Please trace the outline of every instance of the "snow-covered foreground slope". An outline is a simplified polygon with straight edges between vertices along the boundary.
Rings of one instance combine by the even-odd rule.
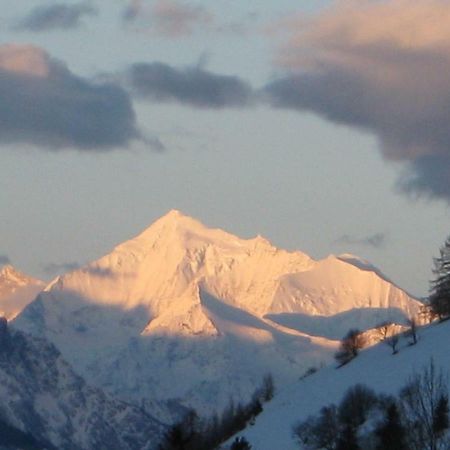
[[[41,281],[28,276],[16,270],[10,265],[5,265],[0,270],[0,317],[3,316],[10,320],[16,317],[29,303],[35,299],[39,292],[43,290],[46,285]]]
[[[329,361],[336,348],[337,342],[327,339],[326,327],[293,326],[289,319],[335,316],[335,329],[346,332],[350,322],[340,320],[340,313],[351,312],[357,319],[359,310],[364,320],[353,320],[352,326],[372,327],[382,320],[401,319],[416,312],[420,305],[403,291],[390,283],[367,265],[359,268],[355,258],[349,261],[334,256],[317,262],[301,252],[289,252],[276,248],[263,238],[244,240],[220,230],[211,229],[173,210],[135,238],[120,245],[103,258],[55,280],[15,321],[15,326],[46,338],[57,345],[66,359],[90,381],[125,399],[140,403],[145,402],[151,411],[161,402],[169,400],[191,406],[203,412],[225,406],[231,394],[246,399],[268,371],[272,372],[277,382],[282,384],[294,381],[310,366]]]
[[[163,425],[140,409],[113,399],[98,389],[88,386],[63,359],[55,347],[43,340],[6,328],[5,322],[0,321],[0,417],[3,422],[17,429],[32,435],[37,441],[48,444],[47,448],[72,450],[113,449],[127,449],[132,450],[156,448],[165,429]]]
[[[258,417],[255,424],[240,434],[246,436],[255,450],[271,450],[275,449],[292,450],[300,448],[292,438],[292,428],[294,424],[304,420],[310,415],[316,415],[322,407],[333,403],[338,404],[349,387],[359,383],[365,384],[379,393],[396,395],[414,373],[420,373],[424,367],[429,366],[431,358],[438,369],[442,369],[445,374],[450,374],[450,356],[448,345],[450,338],[450,321],[440,324],[434,324],[419,331],[419,342],[411,347],[402,339],[398,355],[392,355],[389,347],[383,344],[362,351],[359,356],[348,364],[338,369],[332,365],[308,377],[280,390],[272,401],[265,405],[263,413]]]

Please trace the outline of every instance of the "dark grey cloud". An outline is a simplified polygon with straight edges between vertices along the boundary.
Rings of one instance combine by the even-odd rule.
[[[62,3],[58,3],[38,6],[30,11],[30,13],[19,22],[16,27],[18,29],[39,32],[57,29],[72,29],[78,27],[81,23],[81,19],[85,16],[96,15],[97,11],[90,2],[80,2],[71,4]]]
[[[43,269],[46,274],[52,276],[58,275],[73,271],[78,269],[81,267],[79,263],[75,262],[65,262],[61,263],[51,263],[44,266]]]
[[[386,245],[387,237],[385,233],[375,233],[375,234],[363,237],[357,237],[345,234],[336,239],[333,243],[341,245],[352,245],[373,247],[378,249],[383,247]]]
[[[158,102],[176,102],[200,108],[209,108],[242,107],[250,104],[253,99],[253,90],[249,84],[236,76],[221,75],[210,72],[199,67],[180,69],[175,68],[160,62],[152,63],[139,63],[132,66],[129,71],[129,77],[132,88],[139,98],[146,98]]]
[[[420,196],[424,194],[430,197],[446,198],[448,202],[450,198],[450,156],[430,155],[417,158],[413,161],[409,163],[397,185],[400,190],[414,196]]]
[[[130,0],[129,4],[126,6],[124,10],[122,15],[122,19],[126,22],[131,22],[135,20],[139,17],[143,10],[143,4],[142,0]]]
[[[11,262],[10,258],[6,255],[5,254],[1,254],[0,257],[0,265],[4,265],[12,263]]]
[[[274,107],[313,112],[331,121],[368,131],[378,138],[383,155],[387,160],[404,162],[405,172],[398,185],[405,192],[443,199],[450,203],[450,71],[450,3],[442,0],[405,0],[382,2],[362,0],[357,2],[342,2],[312,18],[294,20],[283,27],[290,30],[290,38],[278,57],[285,74],[265,86],[264,92]]]
[[[42,49],[32,46],[10,44],[0,46],[0,143],[26,143],[54,151],[69,148],[73,148],[85,151],[104,151],[120,147],[126,147],[131,141],[142,138],[137,128],[135,115],[129,95],[119,84],[112,82],[97,83],[89,79],[75,75],[62,63],[50,58]]]

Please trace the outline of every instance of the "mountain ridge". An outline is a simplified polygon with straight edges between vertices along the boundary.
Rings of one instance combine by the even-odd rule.
[[[3,400],[0,405],[0,417],[4,423],[15,429],[32,436],[39,441],[52,444],[43,448],[82,450],[118,448],[132,450],[154,450],[166,429],[164,425],[135,406],[124,403],[112,398],[99,389],[88,385],[69,365],[53,345],[44,340],[10,328],[4,320],[0,325],[0,396]]]
[[[264,373],[272,371],[278,382],[289,383],[311,366],[329,361],[338,344],[319,331],[313,335],[300,327],[289,327],[290,321],[274,321],[272,316],[281,313],[314,316],[336,316],[345,311],[372,308],[380,310],[378,315],[365,317],[364,326],[372,328],[380,321],[412,315],[421,307],[419,303],[372,271],[364,270],[332,256],[316,262],[303,252],[290,252],[275,247],[262,237],[244,240],[219,229],[211,229],[177,211],[171,211],[135,237],[115,247],[110,253],[87,265],[57,278],[15,319],[14,326],[46,338],[55,344],[72,365],[91,383],[102,386],[125,401],[147,402],[150,408],[170,400],[203,411],[210,409],[211,398],[217,398],[216,407],[224,408],[232,395],[248,397]],[[175,386],[177,372],[182,380]],[[344,320],[340,328],[348,325]]]
[[[9,321],[13,319],[36,297],[38,293],[44,289],[45,285],[43,281],[36,279],[21,272],[8,263],[0,268],[0,316],[6,317]]]

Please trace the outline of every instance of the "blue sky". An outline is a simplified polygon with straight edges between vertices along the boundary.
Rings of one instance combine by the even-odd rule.
[[[448,234],[450,188],[446,122],[448,75],[441,75],[449,54],[444,45],[450,41],[448,4],[438,0],[361,2],[297,1],[139,1],[45,2],[24,0],[6,5],[0,25],[0,92],[5,99],[0,110],[0,214],[0,256],[25,271],[48,280],[60,270],[100,257],[117,244],[133,236],[172,208],[244,237],[262,234],[279,247],[301,250],[316,258],[347,252],[366,257],[402,287],[419,296],[427,293],[433,257]]]

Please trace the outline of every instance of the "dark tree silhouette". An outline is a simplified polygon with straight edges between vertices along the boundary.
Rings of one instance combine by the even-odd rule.
[[[190,450],[198,439],[199,420],[195,410],[190,410],[185,416],[183,420],[173,425],[167,432],[164,437],[163,442],[159,445],[159,450]]]
[[[322,408],[318,417],[317,418],[312,416],[305,421],[295,426],[293,430],[294,435],[302,446],[309,449],[316,449],[335,450],[338,437],[341,425],[340,425],[336,406],[333,404]]]
[[[434,411],[433,418],[433,428],[434,432],[437,436],[441,436],[450,426],[449,417],[449,406],[448,397],[446,394],[442,394],[439,399]]]
[[[340,347],[338,351],[335,355],[335,358],[341,366],[346,364],[358,355],[359,350],[364,347],[364,339],[361,333],[358,329],[350,329],[341,341]]]
[[[377,427],[376,431],[379,441],[376,450],[409,450],[405,438],[405,430],[401,422],[398,408],[394,402],[387,408],[385,420]]]
[[[236,437],[231,446],[231,450],[251,450],[252,447],[245,437]]]
[[[261,390],[261,393],[262,401],[266,402],[270,401],[273,397],[275,392],[275,387],[273,377],[271,374],[266,374],[263,379]]]
[[[339,405],[338,412],[340,422],[344,425],[348,425],[354,428],[358,427],[365,422],[370,412],[378,403],[378,398],[375,392],[371,389],[361,384],[358,384],[348,389]]]
[[[411,340],[410,345],[414,345],[416,344],[418,339],[417,332],[417,322],[415,318],[413,317],[411,317],[408,321],[409,329],[407,333],[408,336],[411,337],[412,341]]]
[[[432,359],[429,364],[421,373],[417,373],[411,377],[408,383],[402,390],[400,394],[403,418],[408,429],[408,438],[411,448],[419,450],[437,450],[443,437],[442,428],[445,424],[445,406],[449,404],[446,400],[448,393],[448,388],[446,380],[442,372],[436,369]]]
[[[386,341],[385,341],[388,346],[391,347],[393,355],[398,353],[397,344],[398,346],[399,340],[399,335],[397,334],[393,334],[393,335],[387,338]]]
[[[444,244],[440,249],[440,256],[434,259],[434,268],[433,272],[436,278],[431,283],[429,301],[430,308],[434,314],[438,316],[440,320],[447,319],[450,315],[450,237],[448,237]]]
[[[355,429],[352,426],[348,425],[343,430],[339,438],[336,448],[336,450],[361,450],[358,444],[356,433]]]

